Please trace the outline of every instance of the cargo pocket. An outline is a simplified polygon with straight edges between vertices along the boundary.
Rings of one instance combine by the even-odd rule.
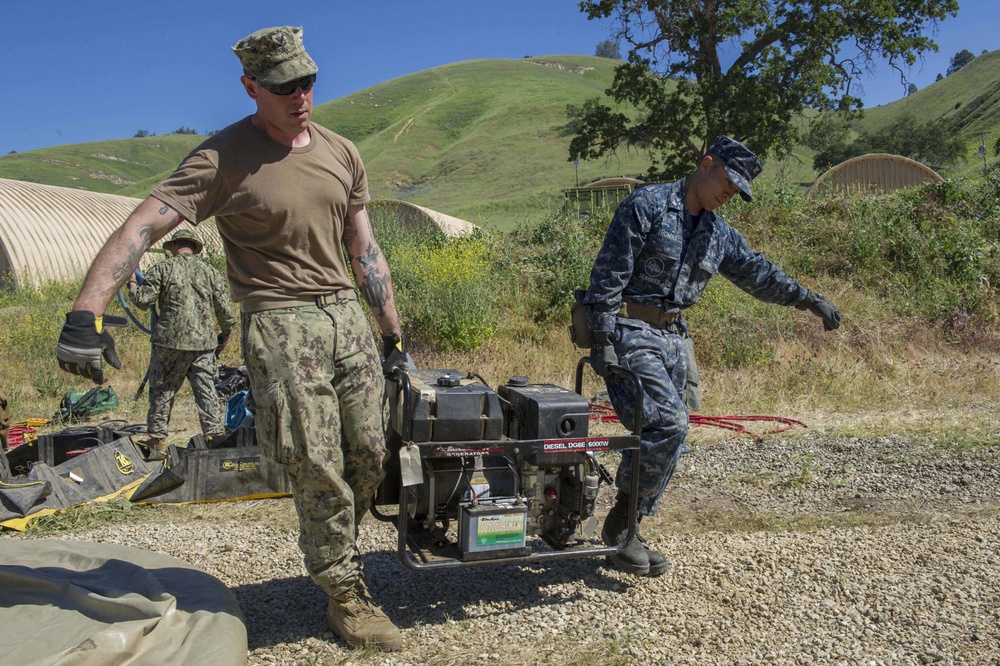
[[[685,387],[682,398],[684,403],[689,410],[696,411],[701,409],[700,377],[697,369],[693,341],[691,337],[685,336],[683,340],[684,347],[687,360],[687,374]]]
[[[291,430],[291,414],[288,408],[287,399],[282,385],[276,382],[269,385],[263,394],[253,394],[252,399],[257,445],[264,457],[282,465],[293,464],[300,460],[301,456],[297,450]]]

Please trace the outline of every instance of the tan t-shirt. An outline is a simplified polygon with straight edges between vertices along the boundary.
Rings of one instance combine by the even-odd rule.
[[[235,301],[250,297],[297,297],[322,295],[353,286],[342,248],[343,227],[349,206],[370,202],[365,169],[354,143],[320,126],[310,124],[311,142],[304,148],[292,148],[275,143],[245,118],[206,140],[185,158],[176,171],[154,189],[151,195],[176,209],[185,219],[196,224],[214,215],[227,254],[228,276]]]

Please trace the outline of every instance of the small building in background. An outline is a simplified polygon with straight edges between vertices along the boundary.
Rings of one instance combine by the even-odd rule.
[[[904,188],[943,182],[943,178],[931,168],[917,161],[898,155],[878,153],[864,155],[849,159],[832,167],[820,176],[806,192],[806,197],[811,197],[821,192],[864,193],[885,193]]]
[[[613,210],[630,194],[637,188],[647,184],[647,182],[638,178],[628,177],[611,177],[598,179],[582,186],[566,189],[564,193],[564,211],[571,212],[584,216],[595,210]]]

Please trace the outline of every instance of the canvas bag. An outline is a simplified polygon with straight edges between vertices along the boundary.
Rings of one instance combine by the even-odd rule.
[[[93,415],[99,414],[110,410],[119,405],[118,398],[112,386],[96,386],[85,392],[73,390],[68,391],[63,398],[58,409],[52,417],[62,423],[84,420]]]

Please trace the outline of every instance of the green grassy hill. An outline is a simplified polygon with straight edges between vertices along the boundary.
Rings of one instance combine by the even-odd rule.
[[[640,174],[649,165],[644,155],[634,152],[607,159],[581,162],[577,171],[567,159],[569,138],[563,131],[566,107],[600,95],[610,86],[617,61],[597,57],[562,55],[511,60],[497,59],[460,62],[397,78],[316,107],[313,119],[356,142],[366,163],[373,197],[404,199],[487,227],[507,229],[521,222],[535,223],[561,207],[563,189],[601,177]],[[0,177],[143,197],[203,138],[191,135],[165,135],[55,147],[0,157]],[[867,129],[882,126],[909,112],[917,119],[949,118],[969,141],[969,156],[963,165],[942,172],[947,177],[976,176],[983,160],[975,152],[984,131],[991,161],[996,159],[992,148],[1000,134],[1000,50],[981,55],[953,75],[897,102],[867,110],[857,127]],[[788,160],[770,160],[761,181],[765,183],[783,180],[806,188],[818,175],[811,169],[812,151],[799,146]]]
[[[135,193],[122,191],[137,182],[172,170],[189,151],[205,138],[194,135],[171,134],[158,136],[66,145],[7,155],[0,158],[0,178],[19,180],[106,193],[133,195]],[[144,196],[151,186],[139,195]]]
[[[618,61],[588,56],[556,56],[508,60],[475,60],[448,65],[392,80],[316,108],[315,120],[355,141],[365,160],[373,196],[403,199],[484,225],[505,228],[522,221],[534,221],[562,205],[562,189],[576,185],[576,173],[568,158],[569,137],[562,135],[566,106],[600,95],[609,86]],[[649,163],[640,155],[633,154],[606,161],[581,162],[578,176],[581,185],[597,177],[640,174]]]
[[[397,78],[315,107],[314,120],[355,141],[365,161],[373,197],[403,199],[488,227],[507,229],[521,222],[536,223],[562,206],[564,189],[602,177],[642,174],[648,166],[646,155],[633,151],[598,160],[582,161],[576,169],[568,160],[569,138],[562,129],[567,121],[565,108],[602,95],[611,84],[618,61],[590,56],[561,55],[510,60],[500,59],[464,61]],[[54,147],[0,157],[1,177],[143,198],[203,137],[188,135],[166,135]],[[810,157],[795,152],[796,159],[770,164],[763,180],[784,178],[806,187],[815,178]]]
[[[942,170],[942,175],[951,178],[976,175],[984,162],[977,152],[983,134],[985,134],[989,162],[996,161],[998,156],[994,153],[994,145],[1000,137],[1000,49],[980,55],[956,72],[909,96],[889,104],[867,109],[857,124],[857,129],[876,130],[908,114],[922,123],[942,118],[949,120],[960,134],[967,139],[969,146],[967,158],[963,164]]]
[[[404,199],[487,227],[508,228],[520,222],[536,222],[562,206],[562,190],[597,178],[641,173],[649,162],[636,153],[579,164],[578,172],[568,160],[569,137],[562,134],[566,107],[600,95],[610,84],[617,61],[589,56],[553,56],[511,60],[497,59],[460,62],[401,77],[315,107],[314,120],[355,141],[365,161],[373,197]],[[187,135],[164,135],[48,148],[0,157],[0,177],[141,197],[146,195],[203,137]]]

